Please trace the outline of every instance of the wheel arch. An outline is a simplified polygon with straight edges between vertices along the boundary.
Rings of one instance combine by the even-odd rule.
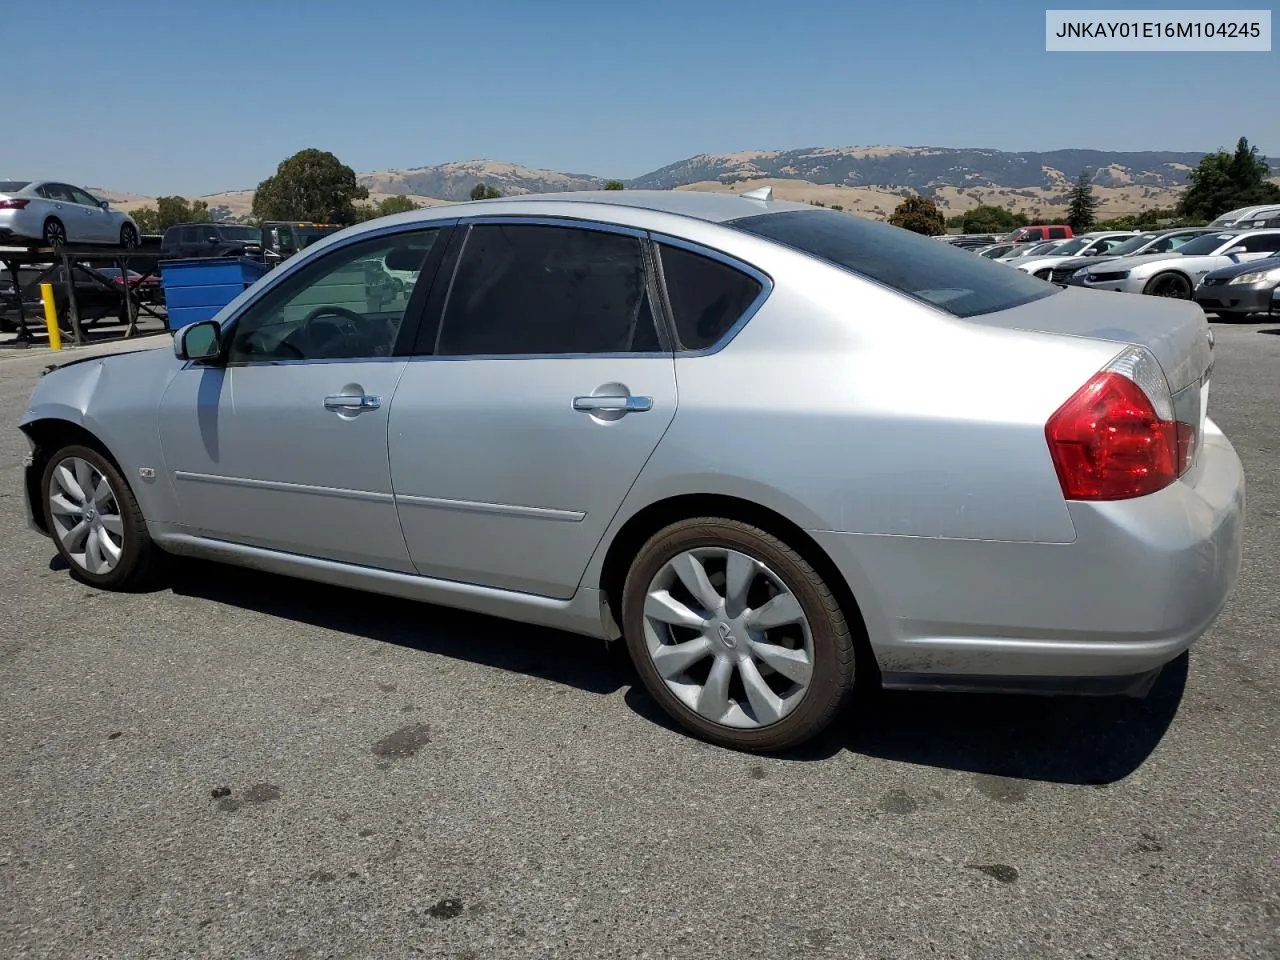
[[[615,625],[621,625],[621,594],[630,563],[647,540],[661,529],[673,523],[696,516],[713,516],[752,524],[784,541],[819,573],[835,595],[853,633],[860,663],[870,666],[878,682],[878,667],[868,637],[863,611],[846,578],[824,548],[798,524],[776,510],[751,500],[723,493],[697,493],[670,496],[653,502],[638,510],[623,523],[609,543],[600,567],[599,587],[603,600]]]
[[[47,536],[49,532],[42,502],[41,479],[51,454],[58,449],[71,444],[80,444],[97,450],[124,474],[120,464],[108,447],[96,434],[78,421],[58,416],[45,416],[21,423],[19,428],[31,442],[31,468],[26,471],[25,482],[25,492],[34,522]]]
[[[1160,278],[1169,275],[1176,275],[1185,281],[1191,288],[1193,293],[1196,285],[1195,281],[1185,272],[1177,266],[1171,266],[1159,270],[1151,275],[1143,284],[1143,294]]]

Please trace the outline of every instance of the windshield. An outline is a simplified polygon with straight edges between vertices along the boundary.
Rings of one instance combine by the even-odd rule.
[[[261,242],[261,229],[256,227],[219,224],[218,228],[224,239],[235,241]]]
[[[1007,256],[1012,257],[1018,257],[1044,254],[1055,249],[1064,242],[1060,240],[1055,240],[1032,244],[1017,245]]]
[[[9,193],[19,192],[28,186],[30,182],[18,181],[0,181],[0,192]]]
[[[1239,235],[1234,233],[1214,233],[1204,235],[1190,241],[1178,248],[1176,252],[1181,255],[1192,255],[1190,256],[1212,254],[1224,244]]]
[[[1159,234],[1141,234],[1130,238],[1106,251],[1108,256],[1122,256],[1135,252],[1158,238]]]
[[[758,215],[730,221],[732,226],[803,251],[908,295],[928,302],[957,317],[965,318],[1006,309],[1061,292],[1042,281],[956,247],[881,222],[830,210],[813,210]]]
[[[1055,255],[1065,255],[1074,253],[1082,249],[1091,242],[1088,238],[1074,238],[1054,247],[1049,247]]]

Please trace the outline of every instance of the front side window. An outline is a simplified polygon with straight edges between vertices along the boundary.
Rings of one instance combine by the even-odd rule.
[[[236,321],[227,360],[232,363],[371,358],[392,355],[409,298],[439,232],[435,229],[362,239],[328,253],[291,276],[250,306]],[[393,268],[403,280],[398,285],[389,273]]]
[[[925,236],[866,218],[821,209],[765,214],[729,221],[732,226],[795,248],[963,318],[990,313],[1061,293],[1059,289],[1027,274]]]
[[[198,244],[202,242],[202,236],[200,227],[196,226],[186,226],[182,228],[182,243],[190,245]]]
[[[98,201],[86,192],[78,188],[71,187],[71,193],[74,200],[77,204],[96,207],[99,206]]]
[[[718,260],[674,246],[659,245],[662,272],[680,346],[685,349],[700,350],[712,346],[724,336],[742,316],[762,291],[762,284],[754,278]]]
[[[569,226],[482,223],[470,227],[455,270],[434,353],[444,356],[557,354],[568,355],[655,352],[661,349],[649,295],[642,246],[635,236]]]
[[[1254,253],[1259,252],[1272,252],[1280,249],[1280,234],[1261,234],[1259,235],[1247,235],[1242,238],[1241,243],[1245,248],[1246,252]]]

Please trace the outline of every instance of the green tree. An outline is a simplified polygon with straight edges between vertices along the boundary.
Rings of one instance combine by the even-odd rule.
[[[963,216],[961,223],[962,230],[966,233],[1004,233],[1028,224],[1025,214],[1016,214],[1003,207],[991,205],[981,205],[966,212]]]
[[[475,200],[496,199],[502,196],[501,191],[490,187],[482,182],[478,182],[470,191],[470,199]]]
[[[202,223],[212,221],[207,202],[200,200],[191,201],[179,196],[163,196],[156,198],[156,207],[144,207],[132,212],[131,215],[142,234],[162,234],[168,227],[184,223]]]
[[[624,185],[621,181],[614,179],[610,179],[605,183],[604,188],[605,190],[614,191],[620,191],[625,189]]]
[[[888,218],[890,224],[924,235],[938,235],[944,233],[946,228],[945,219],[932,198],[912,196],[903,200]]]
[[[1087,170],[1082,170],[1069,195],[1069,203],[1066,221],[1074,233],[1082,233],[1088,231],[1096,222],[1096,212],[1100,202],[1093,192],[1092,178]]]
[[[1266,158],[1259,155],[1256,147],[1250,147],[1246,138],[1240,137],[1233,155],[1221,150],[1205,156],[1196,168],[1188,174],[1189,185],[1177,207],[1178,213],[1185,217],[1204,220],[1210,220],[1229,210],[1256,204],[1280,203],[1280,188],[1268,180],[1270,171]]]
[[[368,198],[368,190],[358,184],[353,169],[341,163],[333,153],[312,148],[299,151],[279,164],[275,174],[259,183],[253,199],[253,215],[261,220],[290,220],[308,222],[348,224],[359,219],[354,201]]]
[[[420,204],[414,202],[404,195],[393,195],[371,204],[364,204],[356,205],[357,220],[361,222],[385,216],[413,211],[420,208]]]

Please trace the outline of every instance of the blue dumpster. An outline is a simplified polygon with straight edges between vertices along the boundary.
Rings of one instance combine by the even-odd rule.
[[[168,312],[168,327],[172,331],[192,323],[212,318],[223,307],[270,270],[264,263],[243,257],[237,258],[198,258],[161,261],[161,276]]]

